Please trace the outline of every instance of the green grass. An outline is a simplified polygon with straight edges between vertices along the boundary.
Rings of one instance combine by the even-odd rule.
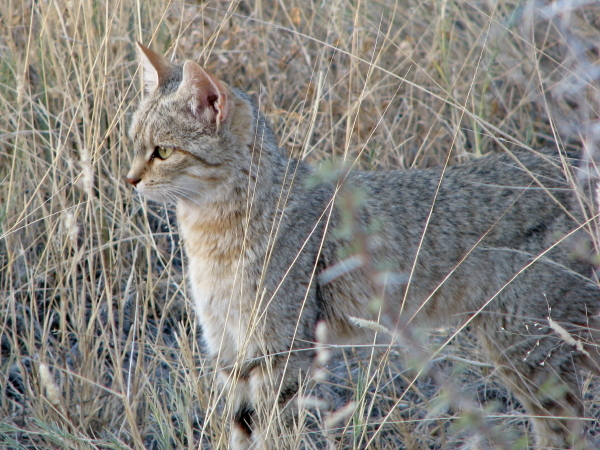
[[[5,0],[0,17],[0,448],[165,449],[228,448],[225,415],[210,361],[204,357],[184,278],[185,265],[172,212],[167,207],[145,204],[124,181],[132,156],[127,130],[141,87],[134,47],[136,39],[179,61],[194,59],[231,85],[252,93],[273,125],[283,148],[291,155],[316,163],[346,159],[364,169],[410,168],[452,164],[503,149],[508,141],[527,148],[572,146],[597,151],[600,98],[598,83],[600,8],[593,1],[556,14],[523,1],[479,2],[370,0],[202,2],[55,0]],[[327,444],[335,448],[431,448],[456,448],[490,438],[497,448],[514,448],[509,439],[528,437],[525,414],[496,379],[468,333],[462,334],[431,367],[430,376],[413,380],[416,372],[406,369],[415,356],[411,349],[349,349],[335,353],[323,368],[326,377],[315,382],[313,395],[329,407],[306,410],[308,426],[297,430],[309,449]],[[600,380],[588,377],[581,380],[590,417],[600,416]],[[418,342],[434,350],[449,334],[443,329]],[[41,378],[40,364],[47,364],[54,380]],[[352,400],[358,407],[353,411],[342,410]]]

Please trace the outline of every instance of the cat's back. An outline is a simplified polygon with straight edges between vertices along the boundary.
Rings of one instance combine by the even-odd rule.
[[[390,234],[387,238],[404,241],[402,245],[415,246],[427,226],[425,240],[447,242],[462,248],[471,247],[475,240],[483,239],[489,245],[517,248],[530,245],[537,240],[540,248],[551,243],[543,237],[554,239],[557,233],[573,231],[575,219],[582,216],[574,206],[572,186],[564,170],[572,170],[571,160],[562,159],[557,152],[548,151],[537,153],[518,151],[511,154],[494,154],[460,165],[443,168],[415,170],[359,172],[350,175],[349,183],[365,193],[364,215],[367,221],[380,220],[383,224],[382,232]]]
[[[421,170],[354,172],[347,181],[361,201],[354,215],[364,231],[367,251],[374,267],[383,267],[406,280],[385,288],[393,304],[404,304],[406,286],[410,284],[409,299],[405,306],[411,318],[426,301],[428,306],[422,311],[431,323],[479,309],[483,300],[493,298],[500,293],[501,299],[493,303],[500,308],[505,299],[514,307],[516,299],[532,297],[533,292],[557,292],[548,300],[551,305],[559,301],[559,292],[565,286],[582,282],[574,273],[589,277],[591,273],[590,265],[572,256],[576,239],[585,238],[584,232],[573,233],[579,226],[581,214],[576,208],[571,187],[558,154],[516,152],[511,155],[491,155],[469,163],[450,167]],[[325,267],[334,265],[353,248],[353,237],[343,238],[344,222],[335,222],[323,255]],[[362,268],[334,280],[322,289],[332,299],[340,292],[357,292],[372,284],[372,277]],[[343,217],[342,202],[338,202],[338,217]],[[338,225],[343,232],[335,232]]]

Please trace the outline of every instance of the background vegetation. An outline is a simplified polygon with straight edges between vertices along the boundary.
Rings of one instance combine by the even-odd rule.
[[[148,205],[123,182],[132,156],[126,128],[139,97],[140,81],[134,45],[136,39],[178,61],[195,59],[228,83],[253,94],[270,120],[288,154],[316,163],[345,157],[364,169],[412,168],[459,163],[502,149],[509,143],[528,148],[571,146],[584,149],[582,165],[595,175],[593,162],[600,139],[600,8],[596,1],[456,0],[280,0],[183,2],[108,0],[2,0],[0,22],[0,447],[20,449],[80,448],[107,449],[226,448],[226,427],[211,365],[203,356],[184,278],[185,266],[170,205]],[[524,412],[497,380],[467,332],[451,342],[415,383],[414,365],[424,364],[420,348],[437,349],[450,334],[440,329],[407,349],[352,348],[332,354],[305,400],[308,428],[297,430],[306,448],[525,448],[531,441]],[[600,433],[600,380],[589,377],[581,379],[593,434]]]

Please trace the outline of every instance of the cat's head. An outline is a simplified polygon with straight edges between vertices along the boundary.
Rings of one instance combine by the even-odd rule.
[[[143,195],[157,201],[187,201],[199,205],[231,195],[231,190],[248,178],[256,119],[252,107],[246,99],[191,60],[178,66],[138,43],[139,54],[142,64],[146,96],[133,116],[130,132],[135,154],[127,179]]]

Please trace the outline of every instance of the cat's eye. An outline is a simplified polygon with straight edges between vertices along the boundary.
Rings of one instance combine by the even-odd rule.
[[[154,155],[152,156],[155,156],[163,160],[168,158],[173,152],[173,148],[167,147],[163,147],[157,146],[155,149]]]

